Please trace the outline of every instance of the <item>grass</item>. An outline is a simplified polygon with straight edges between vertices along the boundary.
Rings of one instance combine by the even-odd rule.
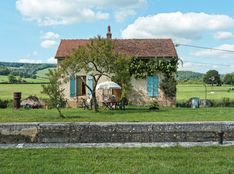
[[[180,85],[181,84],[177,85],[177,100],[187,100],[192,97],[198,97],[204,99],[205,97],[205,89],[204,85],[200,84],[194,84]],[[234,99],[234,90],[233,90],[229,92],[228,91],[229,88],[234,88],[233,86],[208,86],[207,84],[207,99],[221,100],[222,98],[227,97],[233,99]]]
[[[36,73],[37,77],[38,77],[42,78],[47,79],[48,82],[48,76],[46,74],[48,73],[49,69],[52,70],[56,68],[47,68],[42,70],[37,71],[37,75]]]
[[[42,89],[41,84],[0,84],[0,99],[13,99],[13,93],[16,92],[22,92],[22,98],[25,98],[31,95],[35,95],[41,98],[48,98],[47,95],[43,94],[41,94]]]
[[[109,148],[97,149],[93,148],[75,149],[0,149],[0,163],[1,173],[7,174],[12,173],[22,174],[27,173],[37,174],[45,173],[50,174],[54,173],[58,174],[67,173],[71,174],[80,173],[116,173],[120,174],[131,173],[137,173],[148,174],[152,173],[169,174],[198,173],[207,174],[234,173],[234,147],[198,147],[190,148],[175,147],[171,148]]]
[[[202,108],[198,109],[180,108],[163,108],[157,112],[151,112],[146,108],[129,108],[125,111],[115,110],[101,110],[97,113],[89,110],[77,109],[64,109],[63,112],[66,117],[64,119],[59,117],[57,111],[54,109],[49,110],[41,109],[29,110],[23,109],[17,110],[10,108],[6,109],[0,109],[0,122],[62,122],[60,121],[68,122],[72,122],[76,121],[81,122],[175,122],[198,121],[234,121],[234,108]]]

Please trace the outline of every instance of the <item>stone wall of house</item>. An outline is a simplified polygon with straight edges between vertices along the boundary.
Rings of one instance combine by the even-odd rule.
[[[82,105],[82,99],[86,99],[90,96],[87,95],[83,96],[70,97],[70,83],[68,80],[67,82],[63,82],[61,86],[62,89],[64,89],[65,100],[66,98],[67,102],[68,107],[76,108],[77,107],[81,107]],[[102,101],[103,95],[103,91],[101,90],[97,90],[96,93],[97,99],[100,103]],[[104,76],[99,79],[99,83],[107,81],[111,81],[110,80],[108,77]],[[85,76],[87,75],[83,72],[81,72],[76,75],[80,76]],[[86,91],[88,91],[88,88],[86,88]]]
[[[163,91],[159,88],[158,89],[158,96],[154,98],[148,96],[147,93],[147,83],[146,79],[135,79],[133,76],[131,79],[132,88],[131,92],[128,93],[127,96],[128,99],[130,104],[137,105],[148,105],[152,100],[156,100],[159,104],[161,106],[175,106],[176,104],[176,98],[170,99],[166,98],[166,97]],[[66,100],[67,98],[68,107],[73,107],[73,108],[77,107],[82,106],[82,100],[83,98],[87,99],[88,97],[89,96],[70,97],[70,85],[69,80],[67,83],[63,83],[61,87],[61,88],[65,89],[64,92]],[[96,92],[98,102],[101,104],[103,100],[103,94],[107,92],[108,91],[98,90]],[[111,80],[107,77],[104,76],[100,78],[99,83]],[[156,74],[159,78],[159,84],[161,79],[163,79],[163,75],[160,73]],[[85,72],[81,72],[76,75],[85,76]],[[85,90],[88,91],[88,89]]]
[[[100,123],[94,122],[90,123],[86,122],[66,122],[62,123],[0,123],[0,144],[33,143],[106,143],[145,142],[143,143],[160,142],[197,142],[218,141],[220,137],[220,132],[223,132],[224,141],[234,141],[234,122],[205,122],[161,123],[130,123],[114,122]]]
[[[135,79],[133,76],[131,79],[132,89],[131,93],[128,94],[128,98],[130,102],[134,105],[146,105],[153,101],[157,101],[158,102],[160,106],[175,106],[176,104],[176,98],[171,99],[167,98],[166,97],[164,93],[160,88],[160,86],[158,86],[158,96],[153,98],[148,96],[147,93],[147,80],[145,79]],[[159,73],[155,75],[157,75],[159,80],[159,84],[157,85],[160,85],[160,82],[164,77],[162,73]]]

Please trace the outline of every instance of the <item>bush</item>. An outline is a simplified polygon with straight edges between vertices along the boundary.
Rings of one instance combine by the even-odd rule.
[[[229,98],[224,98],[221,100],[206,100],[206,104],[206,107],[234,107],[234,100],[232,100]],[[176,107],[183,107],[187,108],[191,107],[191,99],[190,99],[186,101],[179,101],[176,103]],[[200,108],[202,104],[201,102],[204,101],[205,101],[204,99],[200,99],[200,106]],[[202,106],[205,107],[205,105]]]
[[[183,107],[187,108],[191,107],[189,101],[190,103],[189,99],[188,101],[179,101],[176,103],[176,107]]]
[[[0,98],[0,108],[7,108],[8,104],[8,101],[6,100],[1,100]]]
[[[157,101],[151,101],[149,106],[149,110],[159,110],[159,105]]]
[[[212,107],[234,107],[234,100],[230,100],[230,98],[224,98],[221,100],[213,100],[211,101],[212,105]]]

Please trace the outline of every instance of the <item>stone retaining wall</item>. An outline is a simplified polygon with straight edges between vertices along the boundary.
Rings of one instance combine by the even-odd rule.
[[[125,123],[117,122],[107,123],[93,122],[89,123],[85,122],[66,122],[62,123],[0,123],[0,144],[21,143],[108,143],[141,142],[147,143],[154,142],[195,142],[218,141],[220,137],[219,132],[223,132],[224,141],[234,141],[234,122],[208,122],[168,123],[129,123],[131,122]]]

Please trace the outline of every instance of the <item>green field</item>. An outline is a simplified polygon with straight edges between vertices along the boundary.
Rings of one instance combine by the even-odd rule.
[[[205,99],[205,89],[204,85],[200,84],[189,84],[187,85],[177,85],[177,100],[187,100],[192,97],[198,97],[202,99]],[[231,99],[234,99],[234,90],[228,91],[228,89],[233,88],[234,88],[234,86],[215,86],[207,85],[207,99],[211,99],[220,100],[225,97],[227,97]]]
[[[12,99],[12,96],[13,92],[17,92],[18,91],[22,92],[24,98],[30,95],[36,95],[40,97],[46,98],[48,97],[40,93],[42,89],[40,84],[0,84],[0,98],[3,99]],[[205,89],[203,85],[195,84],[196,85],[193,84],[189,85],[177,85],[177,101],[186,100],[187,100],[192,97],[198,97],[204,99],[205,97]],[[211,99],[220,100],[225,97],[227,97],[231,99],[234,99],[234,90],[228,92],[229,87],[230,88],[234,88],[233,86],[207,86],[207,99]]]
[[[22,98],[25,98],[31,95],[35,95],[41,98],[47,98],[47,95],[43,94],[41,94],[42,89],[41,84],[0,84],[0,99],[13,99],[13,93],[16,92],[22,92]]]
[[[0,149],[0,173],[6,174],[10,173],[25,174],[40,174],[44,173],[49,174],[51,173],[56,174],[70,173],[68,174],[84,173],[91,174],[89,173],[127,174],[135,173],[150,174],[158,173],[163,174],[186,174],[190,173],[203,174],[223,174],[234,173],[234,147],[199,147],[189,148],[175,147],[173,148],[102,148],[98,149],[94,148],[70,149]]]
[[[46,74],[47,74],[49,70],[53,70],[55,68],[48,68],[41,70],[37,71],[37,75],[36,73],[37,77],[44,79],[47,79],[48,82],[48,78]]]
[[[12,108],[4,109],[0,109],[0,122],[62,122],[60,121],[69,122],[130,122],[175,122],[198,121],[234,121],[234,108],[202,108],[198,109],[182,108],[162,108],[156,112],[149,111],[147,107],[143,108],[143,107],[138,108],[134,107],[128,107],[125,111],[119,110],[104,110],[102,107],[99,112],[95,113],[95,112],[89,110],[77,109],[63,109],[63,112],[66,118],[60,118],[56,110],[54,109],[49,110],[41,109],[34,109],[29,110],[25,109],[16,110]]]

